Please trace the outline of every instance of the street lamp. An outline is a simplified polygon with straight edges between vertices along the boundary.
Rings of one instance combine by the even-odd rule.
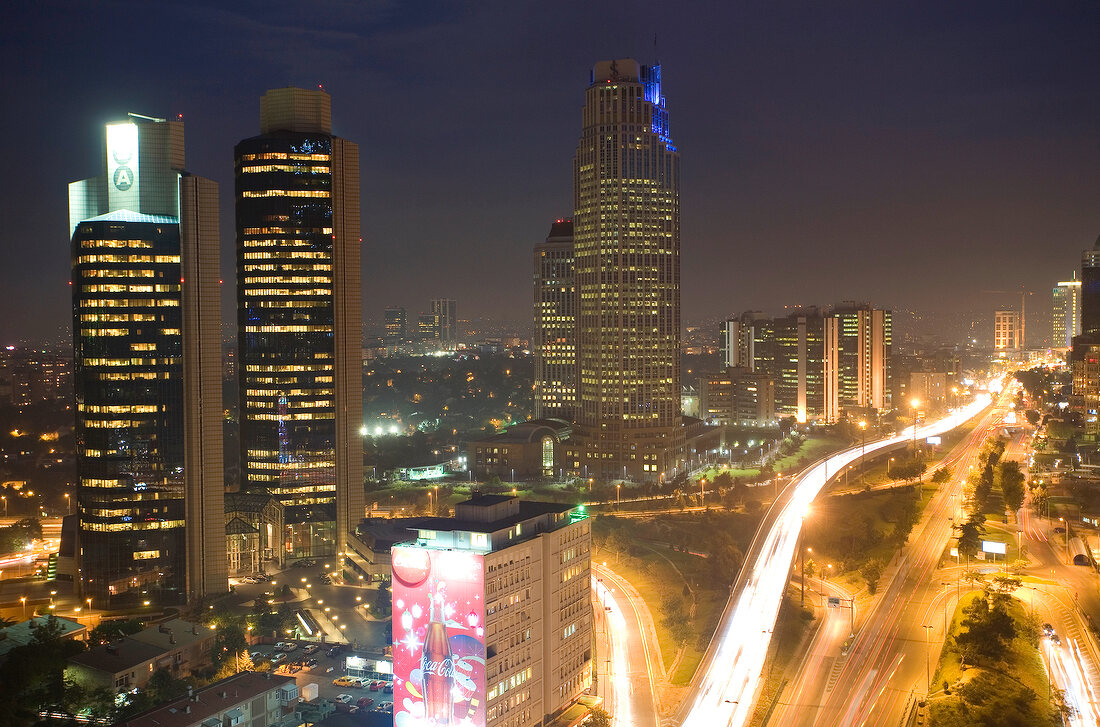
[[[930,633],[933,626],[929,624],[921,626],[925,629],[926,639],[926,695],[930,693]]]
[[[859,422],[859,427],[861,431],[861,457],[860,461],[861,473],[861,485],[865,485],[865,454],[866,434],[867,422],[864,420]]]
[[[704,477],[700,479],[700,506],[703,507],[705,499],[705,493],[704,489],[706,482],[706,478]]]
[[[912,408],[913,416],[913,440],[914,454],[916,451],[916,442],[917,420],[918,408],[921,402],[918,398],[913,398],[910,403]]]
[[[622,483],[618,483],[616,486],[617,494],[617,507],[621,506],[621,489]]]
[[[24,620],[26,617],[26,596],[22,596],[19,600],[20,600],[22,604],[23,616]]]
[[[805,583],[805,556],[806,552],[812,553],[812,547],[803,548],[801,555],[801,582],[800,605],[804,605]]]
[[[7,503],[6,496],[0,496],[0,500],[4,501],[3,502],[4,512],[5,517],[9,516],[8,515],[8,508]]]
[[[69,493],[65,493],[64,496],[66,500],[66,508],[67,514],[71,514],[71,499]]]

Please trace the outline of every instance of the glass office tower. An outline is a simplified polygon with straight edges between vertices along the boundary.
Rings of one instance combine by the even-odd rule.
[[[575,432],[581,451],[581,466],[597,476],[656,481],[677,471],[684,446],[680,378],[680,267],[679,202],[680,156],[670,137],[667,106],[662,91],[660,66],[645,66],[630,58],[598,63],[593,70],[585,97],[582,132],[574,160],[574,234],[577,299],[577,416]]]
[[[183,123],[132,115],[128,120],[106,126],[106,174],[70,184],[70,208],[78,485],[76,541],[78,590],[98,608],[121,607],[148,599],[175,604],[227,590],[223,498],[217,207],[217,187],[212,181],[184,173]]]
[[[284,556],[291,559],[332,554],[342,550],[342,538],[363,514],[362,445],[359,432],[362,415],[358,146],[331,134],[329,95],[319,90],[289,88],[267,91],[261,102],[261,135],[241,141],[235,148],[236,172],[237,276],[239,335],[242,469],[245,487],[266,489],[284,504],[286,521]]]

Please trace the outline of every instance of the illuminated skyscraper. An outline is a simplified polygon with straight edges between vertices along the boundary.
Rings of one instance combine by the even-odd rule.
[[[598,476],[656,480],[678,468],[684,440],[680,401],[681,392],[679,364],[680,324],[679,155],[669,135],[668,113],[662,91],[660,66],[645,66],[630,58],[597,63],[592,72],[583,111],[583,127],[574,162],[574,226],[577,309],[578,402],[576,428],[582,467]]]
[[[407,311],[404,307],[396,306],[390,306],[385,309],[385,317],[384,321],[385,331],[385,335],[384,339],[387,346],[397,346],[404,342],[408,336],[408,322]]]
[[[331,134],[330,97],[325,91],[287,88],[268,91],[261,101],[261,135],[241,141],[235,148],[236,172],[237,278],[240,362],[241,462],[246,487],[263,487],[285,504],[285,555],[292,558],[332,554],[342,550],[346,532],[363,515],[364,487],[360,428],[362,423],[359,173],[359,146]]]
[[[848,303],[832,309],[824,320],[824,417],[826,421],[838,421],[842,410],[882,410],[890,407],[890,354],[892,347],[892,312],[862,304]]]
[[[1019,311],[1013,310],[998,310],[995,314],[994,348],[998,351],[1018,351],[1021,347],[1021,316]]]
[[[1072,339],[1081,333],[1081,292],[1082,282],[1074,276],[1074,280],[1058,282],[1052,292],[1052,337],[1051,346],[1055,348],[1066,348],[1072,346]]]
[[[455,299],[432,299],[431,304],[431,314],[435,316],[438,333],[438,339],[442,348],[449,349],[454,348],[458,340],[458,325]]]
[[[104,175],[69,185],[70,210],[78,484],[76,543],[78,589],[98,607],[122,607],[151,597],[161,603],[190,601],[227,590],[223,497],[218,208],[216,183],[184,172],[184,123],[130,114],[128,119],[107,125]]]
[[[534,396],[535,418],[556,417],[572,419],[576,398],[576,296],[572,220],[558,220],[553,224],[546,240],[534,247],[534,329],[535,387]]]

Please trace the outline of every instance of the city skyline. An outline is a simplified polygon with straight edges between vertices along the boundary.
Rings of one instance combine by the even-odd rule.
[[[1095,8],[1034,11],[920,10],[783,11],[713,9],[697,16],[686,11],[663,22],[655,50],[651,14],[639,13],[609,33],[598,16],[590,27],[576,27],[577,7],[455,11],[446,7],[340,15],[249,29],[247,13],[208,9],[71,10],[61,25],[119,29],[144,48],[143,23],[172,24],[183,39],[242,32],[244,40],[187,70],[158,61],[107,68],[90,50],[88,74],[76,77],[60,48],[48,5],[16,10],[11,26],[42,42],[6,41],[6,61],[31,94],[28,109],[44,111],[58,105],[81,109],[17,130],[8,118],[8,138],[44,139],[33,166],[5,182],[4,209],[14,222],[3,242],[12,311],[0,328],[3,339],[36,338],[65,321],[65,250],[57,229],[23,220],[61,218],[65,199],[49,191],[65,180],[65,159],[95,161],[87,129],[129,110],[155,108],[183,114],[192,132],[192,156],[221,186],[223,278],[230,278],[231,144],[251,132],[252,97],[287,82],[310,88],[322,84],[340,98],[346,120],[336,133],[364,140],[364,279],[379,270],[362,303],[373,317],[390,303],[415,308],[424,297],[456,298],[469,318],[507,315],[527,303],[528,245],[544,233],[545,220],[570,213],[568,151],[575,147],[580,103],[574,91],[594,58],[635,56],[642,62],[664,61],[676,93],[677,138],[685,149],[714,149],[685,156],[685,209],[684,316],[691,319],[829,298],[834,288],[892,307],[944,312],[949,291],[955,308],[992,311],[1013,301],[978,292],[1024,285],[1038,292],[1065,278],[1100,226],[1093,209],[1097,148],[1089,139],[1096,98],[1087,92],[1096,54],[1085,32]],[[538,68],[518,61],[536,54],[566,24],[575,29],[577,48],[567,55],[548,51]],[[432,125],[421,97],[441,96],[455,110],[444,129]],[[307,49],[290,60],[262,42],[274,34]],[[775,270],[726,285],[731,270]],[[208,82],[211,63],[236,71]],[[1032,300],[1028,314],[1044,315],[1050,300]],[[484,49],[469,38],[471,27],[483,32]],[[360,39],[377,41],[369,52],[358,48]],[[506,38],[529,40],[521,52]],[[409,80],[426,84],[414,96]]]

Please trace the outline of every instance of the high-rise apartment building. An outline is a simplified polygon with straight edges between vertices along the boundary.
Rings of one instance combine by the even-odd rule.
[[[342,552],[345,534],[363,515],[364,491],[362,443],[359,432],[362,420],[359,146],[332,134],[330,96],[322,90],[283,88],[268,91],[261,100],[261,135],[241,141],[235,148],[240,407],[242,477],[247,488],[264,488],[285,505],[285,552],[290,559]]]
[[[420,312],[418,315],[417,322],[417,334],[418,340],[428,344],[437,344],[439,340],[439,318],[437,314]]]
[[[456,309],[456,301],[452,299],[441,298],[431,300],[431,314],[435,316],[437,328],[437,338],[444,349],[453,349],[458,341],[458,325]]]
[[[218,205],[216,183],[184,171],[184,123],[131,114],[127,119],[107,125],[104,174],[69,185],[78,480],[75,548],[78,590],[97,607],[116,608],[153,598],[163,603],[185,602],[227,590],[223,494]]]
[[[396,724],[416,717],[435,725],[474,724],[489,727],[528,727],[549,724],[590,687],[593,673],[590,520],[567,505],[521,501],[511,496],[481,495],[455,506],[455,518],[417,518],[409,524],[411,542],[392,547],[394,712]]]
[[[396,306],[390,306],[385,309],[384,316],[384,327],[385,333],[384,338],[386,346],[397,346],[404,342],[408,337],[408,320],[407,311],[404,307]]]
[[[754,372],[742,367],[728,367],[722,372],[700,376],[699,395],[700,417],[708,423],[739,426],[766,426],[775,422],[774,382],[768,374],[761,372]]]
[[[1081,294],[1082,282],[1076,278],[1076,273],[1074,273],[1074,280],[1058,282],[1052,292],[1052,336],[1051,347],[1056,348],[1067,348],[1072,346],[1072,339],[1081,333]]]
[[[534,247],[534,337],[535,373],[534,407],[536,419],[551,417],[572,418],[576,400],[576,296],[573,231],[572,220],[560,219],[553,223],[550,232],[545,241]]]
[[[774,374],[775,354],[774,329],[771,318],[758,311],[748,311],[737,317],[722,322],[720,333],[720,354],[724,368],[735,367],[745,368],[751,371],[759,370]]]
[[[825,335],[824,318],[818,308],[809,307],[794,312],[782,318],[777,318],[772,321],[775,343],[775,356],[774,371],[776,408],[780,414],[795,417],[800,422],[821,418],[825,413],[826,378],[825,373],[824,340]]]
[[[1020,312],[1015,310],[998,310],[995,314],[994,348],[998,351],[1018,351],[1021,347],[1021,333]]]
[[[1100,236],[1093,247],[1082,252],[1081,284],[1081,331],[1084,335],[1100,331]]]
[[[824,393],[824,418],[828,421],[837,421],[844,409],[882,410],[890,407],[891,399],[889,358],[892,347],[892,312],[874,308],[866,304],[845,303],[834,308],[827,314],[824,323],[824,362],[825,370]]]
[[[596,476],[656,480],[680,467],[684,437],[680,398],[680,263],[679,216],[680,158],[669,134],[668,111],[662,91],[660,66],[645,66],[630,58],[596,63],[585,98],[582,132],[574,160],[574,234],[577,305],[578,396],[575,432],[583,468]]]

